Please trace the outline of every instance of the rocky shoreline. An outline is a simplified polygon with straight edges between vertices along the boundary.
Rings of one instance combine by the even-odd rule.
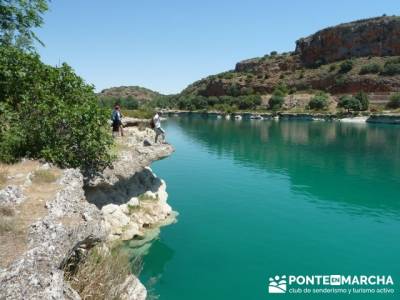
[[[100,176],[86,181],[77,169],[59,170],[61,176],[53,183],[57,188],[53,195],[44,203],[39,205],[43,211],[42,215],[27,226],[25,250],[7,265],[0,265],[0,299],[82,299],[79,295],[64,278],[63,266],[77,252],[84,252],[96,245],[102,244],[106,247],[111,241],[137,238],[144,239],[147,228],[153,228],[174,222],[175,214],[167,203],[166,183],[152,172],[148,166],[154,161],[170,155],[174,150],[172,146],[165,144],[150,145],[144,141],[152,141],[154,132],[147,128],[130,127],[125,129],[125,138],[117,138],[116,147],[117,158],[112,167],[105,170]],[[30,185],[31,171],[21,185],[7,184],[0,192],[0,204],[15,209],[17,217],[21,212],[21,204],[31,195],[25,195],[26,187]],[[124,299],[145,299],[147,294],[146,289],[134,275],[130,275],[122,285]],[[53,168],[38,162],[35,171],[43,169]],[[9,172],[7,179],[20,176]]]
[[[249,118],[253,115],[259,115],[264,119],[287,120],[323,121],[336,121],[360,123],[370,123],[393,124],[400,124],[400,113],[373,113],[365,115],[341,114],[334,113],[306,112],[299,113],[295,112],[259,112],[256,111],[252,112],[239,112],[228,114],[232,116],[239,115],[245,118]],[[211,116],[227,115],[226,113],[218,111],[197,111],[175,110],[165,110],[164,113],[170,116],[175,116],[197,114]]]

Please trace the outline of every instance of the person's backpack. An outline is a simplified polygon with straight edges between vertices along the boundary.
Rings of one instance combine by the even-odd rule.
[[[155,128],[155,124],[154,119],[153,117],[150,121],[150,126],[153,130]]]
[[[118,122],[122,119],[120,119],[120,115],[117,111],[113,111],[112,116],[112,121],[114,122]]]

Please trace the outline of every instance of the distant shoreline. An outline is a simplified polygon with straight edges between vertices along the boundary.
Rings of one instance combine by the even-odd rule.
[[[219,111],[199,111],[177,110],[163,110],[164,113],[170,116],[175,114],[180,115],[201,114],[217,116],[226,116],[228,115],[234,118],[234,116],[239,115],[246,119],[250,119],[251,116],[258,115],[265,119],[294,120],[323,121],[340,121],[348,123],[380,123],[385,124],[400,125],[400,113],[370,113],[365,115],[348,113],[349,114],[312,112],[304,112],[300,113],[292,112],[267,112],[247,111],[243,112],[227,113]]]

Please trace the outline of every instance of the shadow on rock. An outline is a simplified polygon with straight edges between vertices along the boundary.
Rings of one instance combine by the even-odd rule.
[[[133,197],[137,197],[148,191],[156,193],[162,184],[161,179],[155,176],[153,172],[148,168],[146,168],[139,172],[138,172],[133,176],[127,179],[122,178],[116,183],[114,185],[102,184],[95,187],[85,187],[85,195],[88,202],[95,204],[100,210],[104,205],[113,204],[120,205],[126,203]]]

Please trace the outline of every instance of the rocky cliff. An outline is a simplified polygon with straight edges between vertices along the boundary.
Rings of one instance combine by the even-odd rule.
[[[79,171],[74,169],[60,170],[54,167],[34,161],[26,161],[14,166],[0,166],[0,240],[1,244],[0,265],[0,299],[81,299],[79,295],[64,278],[64,266],[77,254],[86,252],[95,245],[108,245],[108,241],[119,239],[129,240],[136,237],[145,238],[147,228],[156,228],[174,220],[174,215],[167,201],[166,184],[147,167],[151,162],[169,155],[173,152],[173,148],[167,144],[152,145],[143,141],[151,141],[154,137],[153,131],[148,129],[128,128],[124,139],[118,139],[116,145],[117,159],[112,167],[96,178],[85,182]],[[124,299],[142,300],[146,299],[146,290],[136,277],[131,275],[117,288]]]
[[[292,94],[301,93],[309,93],[311,98],[314,90],[321,90],[336,95],[348,93],[354,94],[361,91],[370,93],[373,101],[384,104],[388,101],[391,93],[400,91],[400,17],[379,17],[344,24],[324,29],[310,36],[297,41],[296,51],[279,54],[275,53],[238,62],[233,70],[210,76],[195,82],[182,91],[181,97],[217,97],[208,102],[214,103],[223,102],[223,96],[235,97],[258,94],[267,99],[276,87],[281,84],[286,85]],[[346,62],[349,58],[352,62]]]
[[[301,38],[296,43],[296,48],[295,53],[299,55],[302,62],[306,65],[314,65],[317,63],[328,63],[341,60],[358,57],[377,56],[389,56],[400,55],[400,17],[395,16],[391,17],[380,17],[356,21],[339,25],[321,30],[305,38]]]

